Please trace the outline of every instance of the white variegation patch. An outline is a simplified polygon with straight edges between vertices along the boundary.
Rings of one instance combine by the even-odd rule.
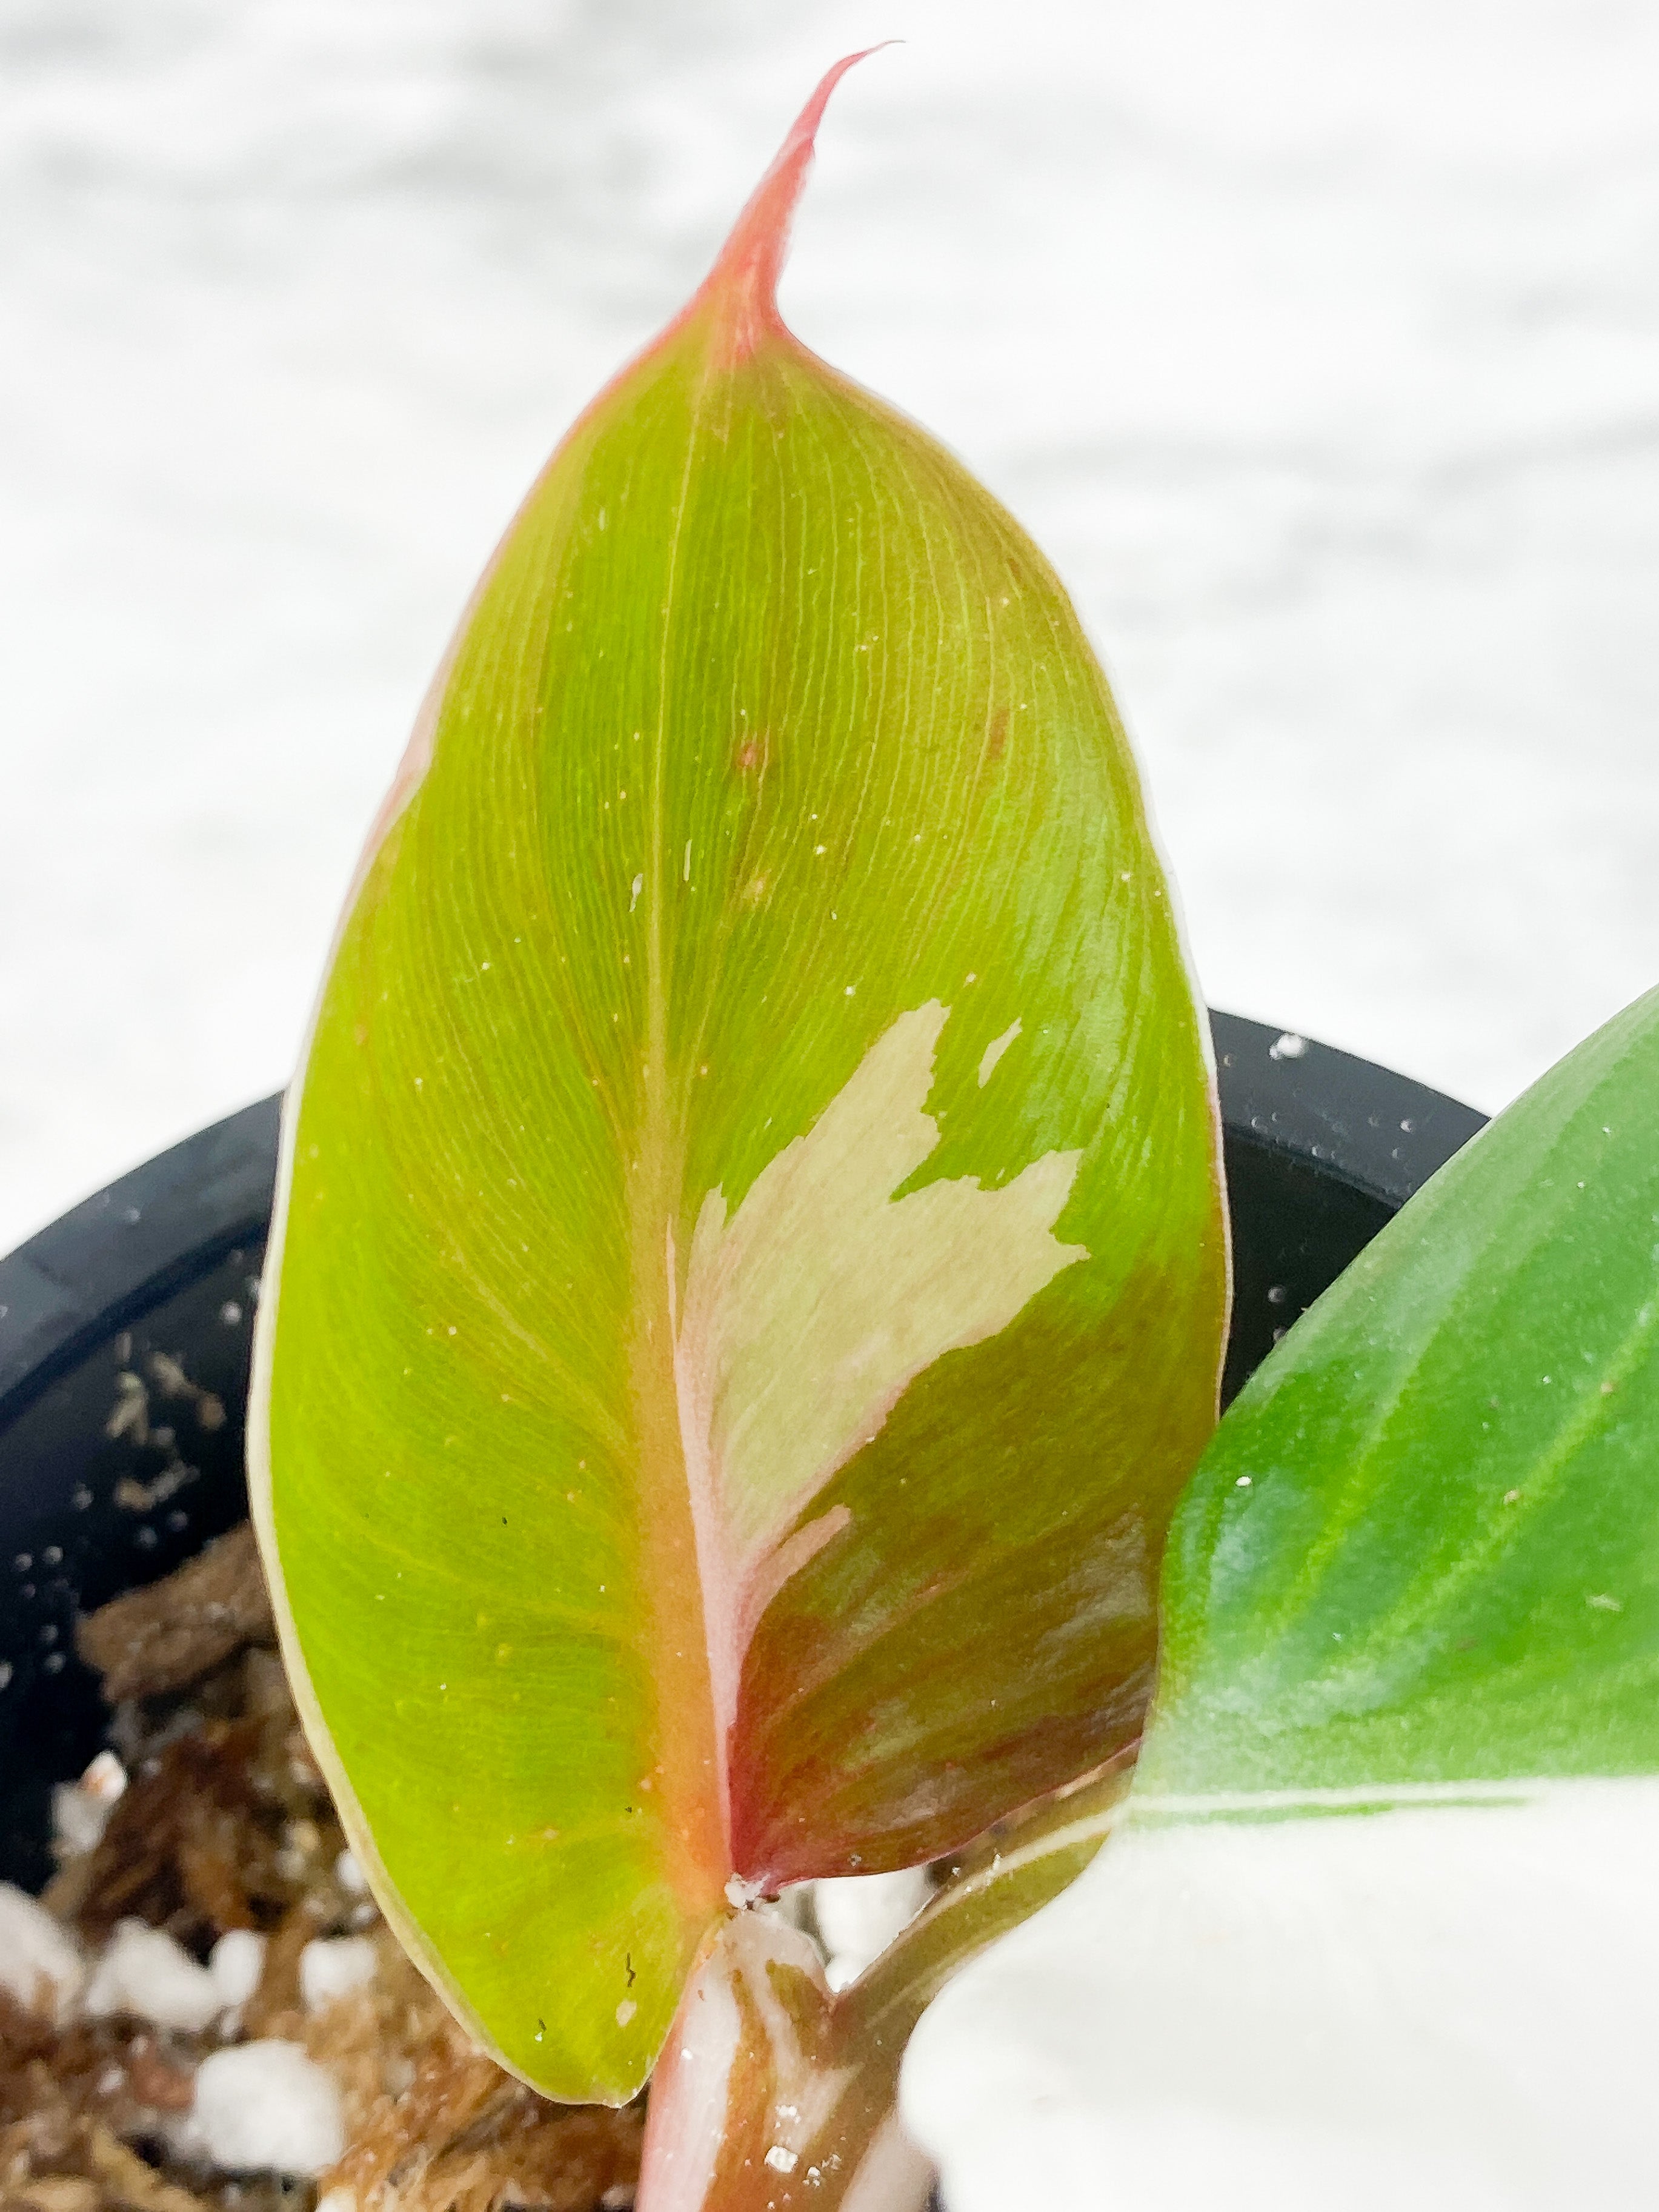
[[[1544,2212],[1659,2203],[1653,2073],[1659,2026],[1659,1782],[1521,1783],[1496,1796],[1452,1790],[1373,1809],[1232,1801],[1220,1818],[1157,1817],[1128,1826],[1069,1891],[961,1976],[923,2019],[905,2066],[902,2106],[909,2130],[941,2160],[950,2212],[1005,2212],[1009,2203],[1107,2203],[1127,2212]]]
[[[682,1438],[696,1520],[719,1736],[722,1741],[734,1712],[743,1655],[762,1613],[781,1583],[848,1523],[844,1507],[797,1528],[801,1516],[841,1466],[877,1434],[911,1381],[945,1353],[994,1336],[1061,1270],[1090,1256],[1085,1246],[1060,1243],[1051,1232],[1070,1194],[1081,1153],[1050,1152],[997,1189],[969,1178],[936,1182],[896,1200],[892,1195],[937,1147],[938,1123],[924,1110],[947,1008],[935,1000],[896,1018],[808,1132],[788,1145],[757,1176],[730,1220],[721,1190],[708,1193],[696,1218],[676,1323],[675,1366]]]
[[[1018,1018],[1009,1028],[987,1045],[980,1060],[977,1071],[977,1086],[983,1090],[1003,1057],[1020,1036],[1022,1030],[1021,1021]]]

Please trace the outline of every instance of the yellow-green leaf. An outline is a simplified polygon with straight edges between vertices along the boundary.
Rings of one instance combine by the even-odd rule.
[[[624,2098],[646,2075],[693,1960],[745,1893],[932,1856],[1115,1752],[1139,1729],[1153,1665],[1153,1583],[1170,1503],[1211,1429],[1226,1300],[1224,1231],[1206,1045],[1130,756],[1105,682],[1060,583],[1010,517],[927,434],[827,368],[783,329],[772,295],[788,218],[835,71],[819,89],[690,306],[581,417],[530,495],[473,599],[353,890],[290,1108],[251,1423],[257,1512],[312,1730],[386,1907],[475,2029],[510,2065],[558,2096]]]

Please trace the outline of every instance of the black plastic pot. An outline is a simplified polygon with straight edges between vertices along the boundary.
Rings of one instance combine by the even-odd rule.
[[[0,1877],[35,1889],[47,1878],[50,1787],[78,1774],[98,1747],[106,1718],[94,1679],[74,1656],[76,1614],[168,1571],[246,1514],[242,1440],[252,1316],[276,1170],[279,1099],[270,1098],[228,1118],[152,1160],[66,1214],[0,1263]],[[1235,1252],[1236,1297],[1226,1376],[1228,1395],[1413,1191],[1482,1125],[1483,1116],[1455,1101],[1351,1055],[1223,1013],[1212,1017],[1219,1072]]]

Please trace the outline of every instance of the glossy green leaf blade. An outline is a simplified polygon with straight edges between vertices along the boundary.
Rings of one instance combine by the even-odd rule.
[[[1443,1170],[1296,1327],[1228,1412],[1176,1514],[1165,1570],[1166,1652],[1157,1704],[1121,1831],[1070,1891],[951,1986],[921,2024],[904,2074],[906,2118],[944,2166],[945,2197],[963,2212],[1091,2197],[1108,2173],[1118,2198],[1187,2212],[1243,2201],[1291,2212],[1410,2204],[1428,2212],[1649,2203],[1659,2195],[1650,2079],[1659,2008],[1659,993],[1638,1002],[1564,1061]]]
[[[1639,1001],[1571,1054],[1435,1177],[1294,1330],[1229,1411],[1182,1504],[1166,1566],[1164,1674],[1140,1788],[1178,1792],[1312,1789],[1659,1772],[1659,994]]]
[[[313,1728],[389,1908],[471,2021],[512,2065],[561,2096],[627,2095],[642,2078],[733,1876],[757,1887],[947,1845],[1111,1751],[1139,1725],[1153,1650],[1152,1584],[1170,1503],[1210,1429],[1224,1313],[1224,1249],[1206,1046],[1129,755],[1103,679],[1053,572],[1006,515],[927,436],[815,361],[778,323],[770,287],[827,80],[692,306],[583,417],[532,492],[475,599],[343,928],[291,1113],[252,1421],[256,1506]]]

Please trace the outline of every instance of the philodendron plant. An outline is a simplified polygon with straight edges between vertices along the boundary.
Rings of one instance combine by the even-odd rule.
[[[1225,1225],[1208,1044],[1130,754],[1104,678],[1054,571],[1006,513],[927,434],[824,366],[785,329],[774,299],[787,223],[842,64],[819,87],[691,303],[583,415],[531,491],[467,608],[360,869],[289,1102],[250,1420],[255,1508],[297,1693],[354,1844],[392,1923],[488,2050],[554,2098],[625,2101],[657,2067],[644,2194],[647,2204],[835,2203],[853,2185],[915,2194],[917,2163],[886,2123],[903,2032],[954,1959],[1065,1881],[1098,1838],[1152,1686],[1156,1572],[1170,1510],[1212,1426],[1227,1308]],[[793,1884],[935,1862],[1031,1807],[1007,1850],[979,1849],[898,1961],[832,2004],[812,1944],[762,1905]]]
[[[1063,588],[1018,526],[923,432],[826,368],[782,326],[774,296],[789,218],[838,67],[823,81],[687,309],[586,410],[532,490],[468,606],[353,886],[289,1109],[249,1425],[255,1511],[297,1694],[356,1849],[392,1923],[484,2047],[551,2097],[621,2102],[651,2081],[642,2212],[919,2205],[928,2178],[894,2117],[899,2061],[914,2023],[957,1966],[1071,1882],[1116,1826],[1127,1830],[1073,1897],[1019,1939],[1040,1964],[1076,1913],[1114,1954],[1070,1973],[1104,2072],[1078,2071],[1068,2141],[1142,2143],[1142,2203],[1181,2204],[1156,2157],[1171,2098],[1211,2060],[1224,1973],[1181,1901],[1204,1878],[1238,1911],[1240,1867],[1312,1881],[1332,1943],[1375,1931],[1377,1866],[1401,1882],[1391,1957],[1410,1979],[1412,1914],[1432,1923],[1440,1842],[1423,1840],[1407,1881],[1377,1838],[1425,1820],[1468,1872],[1496,1799],[1532,1802],[1534,1776],[1648,1772],[1659,1626],[1635,1404],[1647,1326],[1619,1306],[1659,1232],[1642,1166],[1647,1014],[1552,1079],[1579,1121],[1529,1101],[1291,1338],[1212,1443],[1228,1274],[1216,1107],[1204,1027],[1121,722]],[[970,1974],[930,2021],[911,2095],[913,2125],[945,2155],[977,2138],[952,2079],[1018,2117],[1029,2086]],[[801,1883],[927,1864],[938,1887],[888,1953],[838,1996],[787,1906]],[[1143,1768],[1130,1785],[1158,1656],[1158,1582],[1172,1512],[1206,1446],[1166,1568],[1164,1672]],[[1032,2201],[1026,2178],[960,2159],[949,2177],[963,2205]],[[1627,1267],[1598,1254],[1607,1190],[1643,1211]],[[1573,1341],[1522,1395],[1540,1315]],[[1579,1108],[1622,1082],[1595,1160]],[[1287,2007],[1306,1991],[1273,1958],[1258,1974]],[[957,2064],[952,2009],[982,2055]]]

